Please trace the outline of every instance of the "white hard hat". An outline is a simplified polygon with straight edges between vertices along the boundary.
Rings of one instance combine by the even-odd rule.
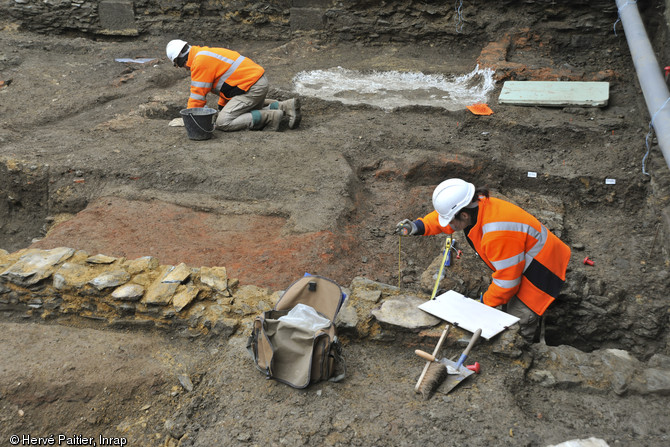
[[[178,57],[183,56],[187,54],[190,48],[186,42],[180,39],[176,39],[169,42],[166,47],[166,53],[168,58],[174,63]]]
[[[471,203],[475,190],[475,186],[463,180],[454,178],[446,180],[441,183],[435,188],[432,198],[433,207],[439,213],[439,224],[446,227],[449,223],[459,211]]]

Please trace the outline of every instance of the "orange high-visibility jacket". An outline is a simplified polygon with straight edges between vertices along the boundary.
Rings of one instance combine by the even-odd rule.
[[[483,296],[484,303],[493,307],[506,303],[515,295],[538,315],[542,315],[558,295],[565,280],[565,274],[570,257],[570,248],[552,233],[533,216],[516,205],[500,199],[480,197],[477,221],[468,231],[466,236],[473,247],[483,260],[493,271],[491,284]],[[419,220],[425,225],[424,235],[433,235],[441,232],[449,234],[455,232],[450,226],[442,227],[438,221],[438,213],[434,211]]]
[[[218,105],[224,106],[228,100],[237,95],[245,93],[264,73],[264,69],[250,59],[242,56],[237,52],[223,48],[218,48],[191,46],[186,66],[190,67],[191,75],[191,91],[187,106],[189,108],[206,106],[206,96],[210,91],[219,95]]]

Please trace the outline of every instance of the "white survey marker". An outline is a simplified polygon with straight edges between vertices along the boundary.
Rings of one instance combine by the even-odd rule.
[[[534,106],[546,106],[563,107],[567,106],[584,107],[602,107],[607,106],[609,98],[609,82],[552,81],[506,81],[498,98],[499,104]]]
[[[519,318],[511,315],[467,297],[457,292],[451,290],[419,305],[419,309],[446,321],[456,326],[474,333],[477,329],[482,328],[481,336],[488,340],[517,322]]]

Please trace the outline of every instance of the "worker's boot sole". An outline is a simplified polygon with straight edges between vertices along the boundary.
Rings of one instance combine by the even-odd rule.
[[[280,102],[279,105],[280,109],[284,111],[285,114],[288,118],[288,127],[291,129],[298,127],[301,121],[302,115],[301,117],[300,102],[299,98],[293,98],[288,100]]]
[[[300,103],[299,98],[293,98],[293,105],[292,109],[288,112],[289,118],[288,126],[291,130],[299,126],[302,116],[301,117]]]

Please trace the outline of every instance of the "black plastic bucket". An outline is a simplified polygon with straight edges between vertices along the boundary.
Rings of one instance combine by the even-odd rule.
[[[210,138],[214,130],[214,124],[213,120],[214,116],[217,112],[214,108],[189,108],[181,110],[180,113],[182,116],[187,133],[189,139],[196,140],[206,140]]]

